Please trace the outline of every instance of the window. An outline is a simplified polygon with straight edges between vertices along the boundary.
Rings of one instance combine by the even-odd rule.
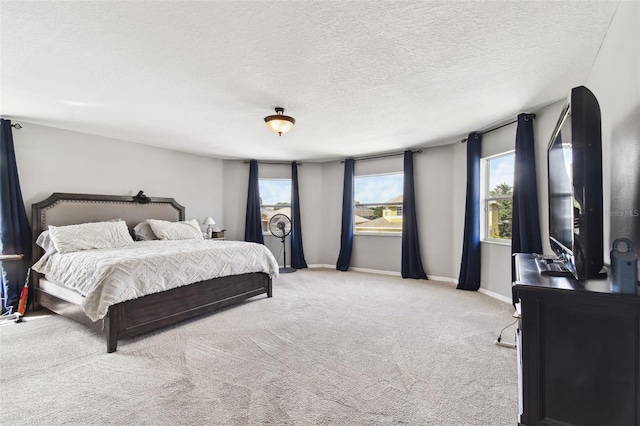
[[[268,226],[270,219],[276,214],[284,214],[291,219],[291,179],[259,179],[259,185],[261,208],[261,217],[263,233],[269,234]]]
[[[403,173],[366,176],[355,176],[354,181],[355,221],[355,233],[389,233],[401,235],[402,229]]]
[[[514,164],[515,156],[514,152],[510,152],[492,157],[483,160],[483,166],[484,194],[483,198],[484,208],[484,239],[490,241],[510,241],[512,229],[512,207]]]

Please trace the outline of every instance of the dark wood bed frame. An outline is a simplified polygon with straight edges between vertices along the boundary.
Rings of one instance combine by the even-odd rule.
[[[92,329],[106,332],[107,352],[116,352],[118,340],[135,336],[200,315],[239,303],[248,298],[266,293],[267,297],[272,297],[272,280],[266,273],[254,273],[218,278],[180,287],[112,305],[104,318],[95,322],[89,319],[79,305],[51,294],[39,286],[41,276],[34,272],[32,282],[32,305],[34,309],[45,308],[86,325]],[[58,226],[123,218],[131,230],[137,223],[150,218],[169,220],[184,220],[185,209],[172,198],[155,198],[143,196],[142,191],[136,196],[123,196],[55,193],[46,199],[32,206],[32,227],[34,239],[50,225]],[[34,263],[42,256],[43,250],[34,243],[33,252]],[[52,214],[57,208],[59,213]]]

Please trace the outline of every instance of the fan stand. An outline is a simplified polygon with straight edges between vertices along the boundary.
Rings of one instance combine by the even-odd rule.
[[[283,263],[283,267],[279,268],[279,272],[282,273],[292,273],[297,271],[297,269],[295,268],[290,267],[286,267],[286,250],[285,237],[282,237],[281,241],[283,245],[283,251],[284,255],[283,257],[284,261]]]
[[[296,271],[298,269],[290,267],[286,267],[286,236],[290,234],[291,230],[291,221],[289,217],[283,214],[276,214],[272,216],[269,222],[269,229],[273,236],[281,238],[281,242],[283,246],[284,258],[283,267],[279,268],[279,273],[291,273]]]

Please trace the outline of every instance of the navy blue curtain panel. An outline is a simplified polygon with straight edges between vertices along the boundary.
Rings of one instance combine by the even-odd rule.
[[[292,161],[291,176],[292,181],[291,186],[291,192],[292,228],[290,240],[291,250],[291,267],[297,269],[308,268],[304,256],[301,227],[298,179],[297,163]]]
[[[250,168],[248,188],[247,205],[245,224],[245,241],[250,242],[254,242],[264,244],[261,219],[261,204],[259,190],[259,183],[258,164],[256,160],[250,160]]]
[[[10,120],[0,119],[1,125],[0,146],[0,241],[2,248],[2,254],[24,254],[23,260],[19,261],[3,262],[2,267],[5,273],[4,279],[0,280],[3,285],[3,313],[8,305],[16,308],[19,300],[20,293],[23,287],[27,272],[30,266],[32,249],[32,233],[27,217],[20,186]]]
[[[407,149],[404,153],[403,213],[402,236],[402,255],[401,274],[403,278],[427,279],[427,276],[423,268],[419,244],[419,238],[415,198],[415,193],[413,161],[413,152]]]
[[[457,289],[466,290],[477,291],[480,286],[481,258],[480,245],[480,166],[482,134],[478,133],[472,133],[468,136],[467,143],[467,178],[466,199],[463,247],[461,265]]]
[[[533,126],[533,116],[529,114],[519,114],[518,119],[515,148],[513,201],[512,220],[512,253],[542,253],[541,235],[538,205],[538,197]]]
[[[344,175],[343,194],[342,217],[341,246],[336,266],[336,270],[345,271],[349,270],[353,244],[354,220],[354,167],[355,161],[352,159],[346,159],[344,165]]]
[[[538,206],[538,192],[537,187],[533,124],[533,114],[519,114],[517,120],[517,129],[515,147],[514,180],[512,217],[512,230],[511,249],[512,253],[542,253],[541,233]],[[515,278],[515,268],[514,259],[512,256],[512,282]],[[514,304],[517,296],[514,294]]]

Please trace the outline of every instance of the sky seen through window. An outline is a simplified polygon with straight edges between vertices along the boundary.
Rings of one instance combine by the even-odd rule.
[[[291,179],[259,179],[259,188],[260,196],[263,205],[275,205],[278,203],[291,203]]]
[[[354,200],[362,204],[375,203],[383,203],[399,195],[403,195],[403,173],[369,176],[356,176],[354,182]]]
[[[494,190],[499,184],[505,183],[513,188],[514,168],[515,155],[507,155],[495,158],[494,158],[489,161],[489,191]]]

